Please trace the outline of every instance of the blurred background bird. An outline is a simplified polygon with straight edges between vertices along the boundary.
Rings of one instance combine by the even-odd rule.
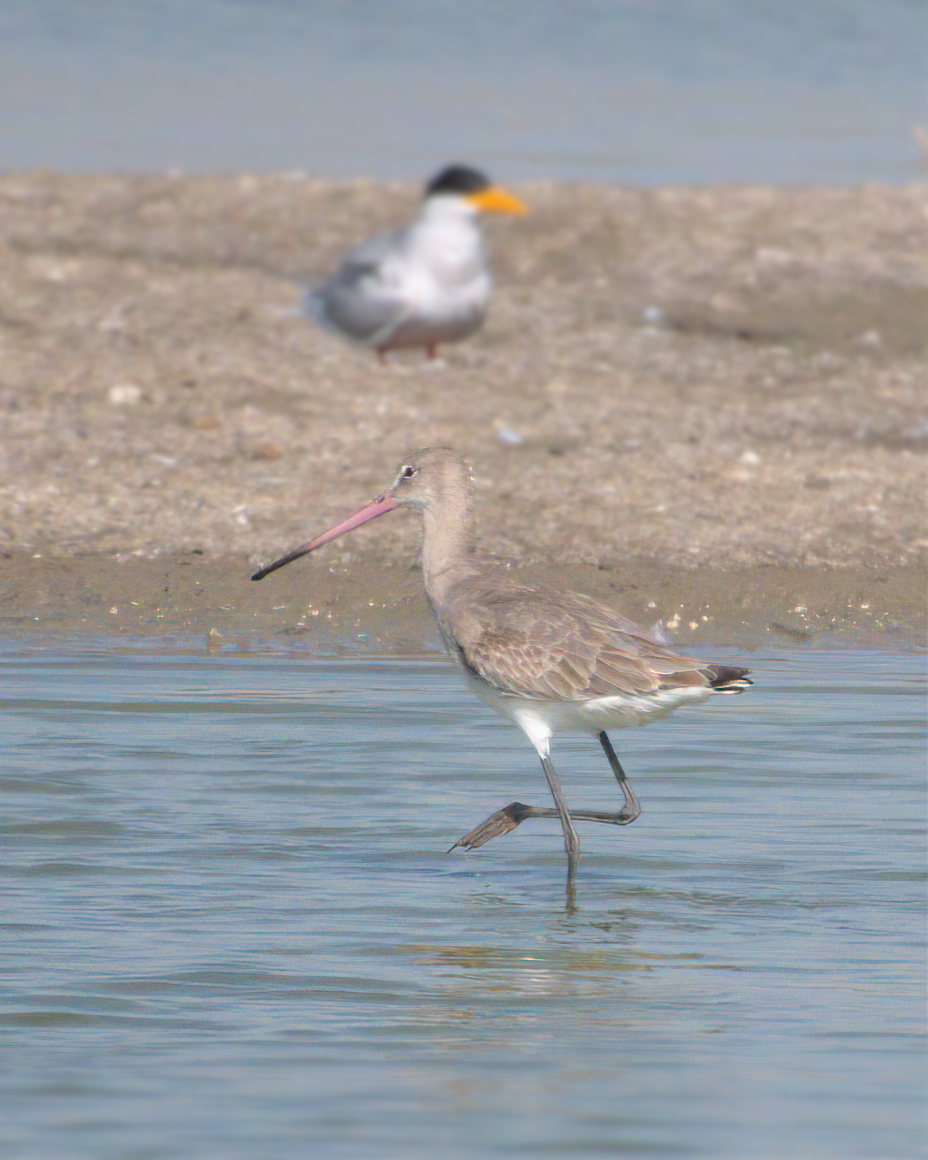
[[[411,223],[391,234],[373,237],[350,251],[334,274],[305,294],[304,311],[321,326],[354,343],[375,350],[382,363],[388,351],[421,347],[433,359],[440,344],[464,340],[483,324],[492,288],[479,222],[481,213],[526,214],[526,206],[512,194],[494,185],[484,173],[464,165],[450,165],[437,174],[428,184],[418,213]]]

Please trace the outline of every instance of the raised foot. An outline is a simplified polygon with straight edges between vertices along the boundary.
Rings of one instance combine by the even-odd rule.
[[[468,849],[478,848],[493,838],[509,832],[517,827],[525,818],[534,816],[535,812],[533,808],[518,802],[513,802],[499,810],[456,842],[448,851],[461,847]]]
[[[456,842],[448,852],[460,847],[467,849],[478,848],[493,838],[512,831],[528,818],[558,818],[558,811],[552,808],[536,807],[514,802],[499,810]],[[637,801],[615,813],[589,810],[570,810],[571,820],[591,821],[614,825],[627,825],[633,823],[641,814],[640,808]]]

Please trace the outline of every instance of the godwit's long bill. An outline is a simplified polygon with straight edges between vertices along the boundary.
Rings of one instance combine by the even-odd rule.
[[[469,462],[453,449],[425,448],[406,456],[392,485],[354,515],[252,576],[255,581],[367,522],[402,506],[422,513],[424,532],[422,554],[425,590],[447,648],[461,666],[472,690],[493,709],[517,723],[537,750],[556,809],[509,803],[454,844],[472,849],[534,817],[559,817],[568,859],[568,882],[574,881],[580,846],[571,819],[626,825],[640,815],[640,807],[605,730],[647,723],[682,705],[701,702],[714,693],[737,694],[751,683],[746,669],[713,664],[673,653],[657,632],[628,622],[595,598],[552,585],[527,582],[514,573],[484,561],[477,555],[474,490]],[[588,731],[598,738],[625,799],[623,807],[615,813],[568,809],[550,755],[550,740],[557,730]]]

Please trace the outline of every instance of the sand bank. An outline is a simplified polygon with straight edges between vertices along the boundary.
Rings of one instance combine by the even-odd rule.
[[[313,329],[297,312],[301,281],[320,275],[358,236],[402,222],[418,196],[412,187],[312,181],[298,175],[198,177],[80,177],[30,172],[0,178],[0,454],[0,610],[8,625],[46,622],[144,631],[172,626],[227,632],[272,631],[325,619],[339,601],[348,626],[372,606],[423,615],[413,572],[416,520],[399,514],[370,526],[297,574],[238,589],[253,566],[295,545],[383,489],[406,448],[431,444],[455,445],[473,458],[480,499],[484,548],[513,563],[560,569],[632,614],[675,623],[680,638],[780,631],[806,639],[826,628],[918,636],[923,631],[928,373],[928,230],[924,189],[638,189],[536,184],[519,187],[532,216],[488,224],[497,289],[490,318],[476,339],[448,350],[437,368],[410,354],[386,368]],[[205,616],[167,600],[158,621],[158,577],[182,586],[196,576]]]

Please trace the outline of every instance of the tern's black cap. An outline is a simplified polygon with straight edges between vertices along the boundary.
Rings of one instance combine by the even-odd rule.
[[[426,197],[438,194],[459,194],[463,195],[479,193],[491,188],[492,184],[489,178],[483,173],[471,167],[455,164],[445,168],[436,175],[427,185],[425,193]]]

